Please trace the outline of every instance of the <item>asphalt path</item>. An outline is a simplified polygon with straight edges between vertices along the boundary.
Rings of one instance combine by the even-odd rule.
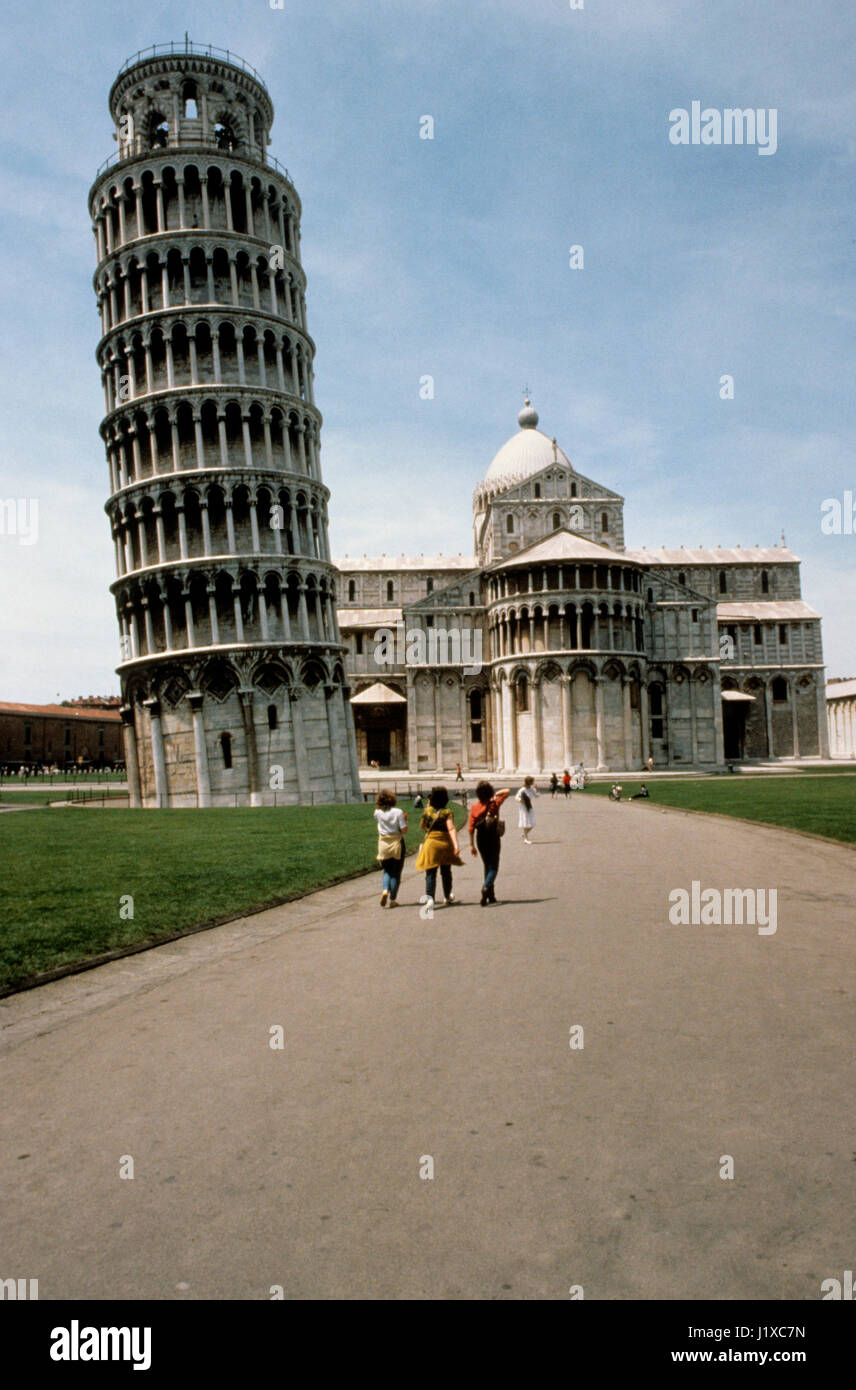
[[[1,1001],[0,1278],[38,1278],[40,1298],[267,1299],[279,1285],[288,1299],[564,1299],[576,1287],[589,1299],[819,1299],[821,1282],[853,1267],[856,1196],[856,1115],[853,1104],[856,968],[856,857],[852,849],[764,827],[582,795],[555,802],[541,796],[533,846],[523,846],[509,814],[495,907],[480,909],[477,861],[455,872],[460,904],[422,920],[416,905],[422,885],[408,860],[398,910],[380,910],[378,877],[358,879],[293,903]],[[777,890],[776,930],[762,935],[754,925],[670,925],[670,892],[706,887]]]

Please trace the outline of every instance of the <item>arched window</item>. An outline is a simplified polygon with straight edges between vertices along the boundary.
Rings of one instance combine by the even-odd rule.
[[[480,744],[482,740],[482,729],[483,713],[482,692],[478,690],[472,690],[469,695],[470,715],[470,739],[473,744]]]
[[[432,593],[434,588],[434,579],[429,577],[427,580],[427,593]]]
[[[678,579],[679,585],[686,586],[686,576],[684,571],[679,572]]]
[[[470,591],[469,596],[469,606],[475,606],[475,596],[474,592]]]
[[[526,676],[521,674],[517,679],[515,686],[516,708],[518,712],[526,712],[529,708],[529,698],[528,681]]]
[[[348,601],[351,602],[355,601],[356,588],[355,581],[351,580],[348,583]]]
[[[761,573],[761,583],[762,593],[767,594],[769,591],[769,574],[765,569]]]
[[[553,529],[556,530],[560,528],[562,524],[561,515],[558,511],[553,513],[552,523]]]
[[[602,532],[607,532],[609,527],[609,523],[608,514],[604,511],[601,515],[601,528]]]
[[[647,599],[648,603],[653,603],[654,597],[653,589],[649,587],[647,590]]]
[[[512,533],[514,530],[514,520],[513,515],[509,514],[506,520],[506,529],[508,533]]]
[[[540,483],[534,483],[534,495],[535,499],[541,499],[541,487]]]
[[[719,593],[727,593],[727,577],[726,573],[723,569],[719,574]]]
[[[772,683],[772,696],[774,703],[786,703],[788,698],[788,686],[785,677],[776,677]]]
[[[652,685],[649,689],[649,707],[651,719],[651,736],[655,739],[662,739],[664,731],[662,687],[658,685]]]
[[[278,726],[278,719],[276,706],[272,704],[267,707],[267,714],[268,726],[271,731],[276,730]]]
[[[184,119],[198,119],[197,96],[197,90],[195,82],[189,81],[184,83],[182,90],[183,113]]]
[[[394,597],[394,584],[392,580],[388,580],[386,586],[386,597],[388,602],[392,601]]]
[[[232,757],[231,734],[227,732],[220,734],[220,743],[224,766],[227,770],[232,768]]]

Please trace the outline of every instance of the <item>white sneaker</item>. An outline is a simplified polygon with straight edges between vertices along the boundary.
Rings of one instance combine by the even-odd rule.
[[[456,904],[457,900],[454,895],[455,894],[451,894],[444,900],[446,905],[450,906]]]

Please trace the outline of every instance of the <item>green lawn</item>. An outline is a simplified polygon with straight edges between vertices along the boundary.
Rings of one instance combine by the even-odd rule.
[[[807,773],[797,777],[777,775],[728,776],[694,779],[658,779],[655,775],[646,780],[652,802],[667,806],[718,813],[823,835],[850,843],[856,843],[856,778],[851,774],[814,775]],[[608,795],[612,783],[605,781],[588,785],[583,795]],[[628,780],[623,785],[625,798],[637,790],[639,785]]]
[[[54,808],[0,816],[0,833],[5,851],[0,939],[0,987],[14,986],[46,970],[134,943],[154,940],[190,926],[297,896],[375,866],[376,834],[372,803],[362,805],[244,809],[135,811],[120,809]],[[133,896],[134,919],[119,918],[121,896]],[[419,843],[418,813],[412,813],[408,845],[413,851]],[[463,808],[457,807],[456,822],[463,822]]]

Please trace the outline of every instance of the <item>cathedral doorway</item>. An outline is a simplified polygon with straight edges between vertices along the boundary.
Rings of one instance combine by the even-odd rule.
[[[745,758],[747,712],[756,702],[754,698],[735,690],[722,690],[723,743],[725,760],[730,761],[741,761]]]
[[[397,689],[383,683],[376,683],[351,698],[351,703],[354,719],[358,761],[361,766],[369,767],[375,764],[381,768],[405,768],[407,764],[407,702]]]
[[[382,767],[388,767],[390,763],[390,757],[391,731],[387,728],[377,728],[367,727],[366,732],[366,760],[370,766],[375,761]]]

